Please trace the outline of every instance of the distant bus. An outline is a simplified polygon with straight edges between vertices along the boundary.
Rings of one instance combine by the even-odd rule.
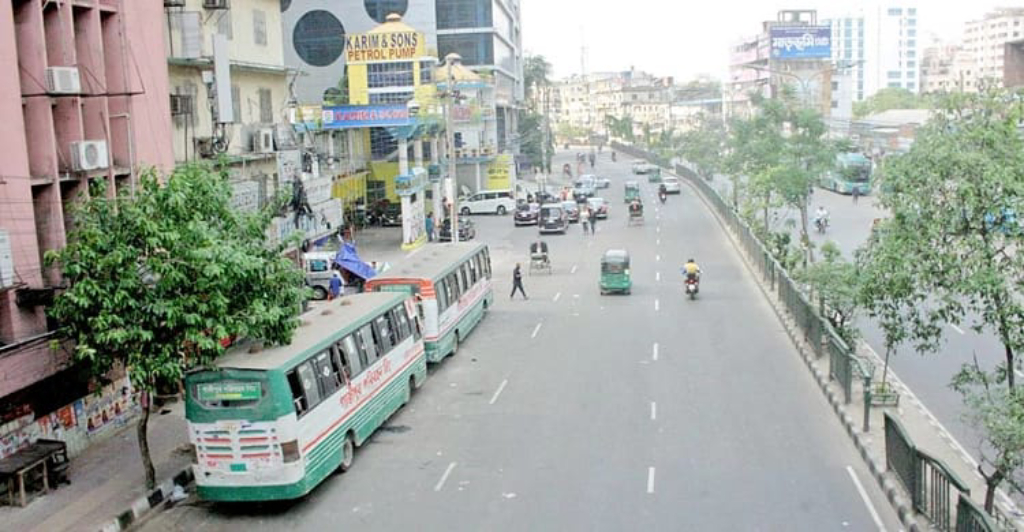
[[[390,416],[409,400],[413,390],[426,379],[426,362],[422,334],[413,299],[404,294],[356,294],[318,305],[304,316],[291,344],[250,352],[244,342],[232,349],[212,367],[186,375],[186,415],[190,440],[195,452],[194,474],[199,497],[214,501],[257,501],[302,498],[335,470],[346,470],[352,465],[355,447],[360,445]]]
[[[460,344],[483,317],[493,300],[489,251],[486,245],[477,243],[429,245],[420,252],[394,265],[387,273],[370,279],[366,286],[367,291],[398,291],[416,296],[419,314],[423,323],[427,361],[438,362],[448,355],[457,353]]]
[[[836,164],[834,169],[827,172],[820,178],[820,187],[844,194],[853,194],[856,189],[860,195],[867,195],[871,189],[871,183],[872,165],[870,160],[860,153],[841,153],[836,156]]]

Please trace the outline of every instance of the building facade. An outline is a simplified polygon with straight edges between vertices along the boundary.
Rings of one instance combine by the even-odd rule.
[[[63,284],[60,270],[44,266],[43,254],[64,246],[73,223],[73,206],[93,183],[103,182],[108,196],[132,191],[140,170],[152,167],[163,173],[172,169],[174,161],[171,147],[167,63],[159,51],[163,46],[164,11],[162,3],[114,0],[80,3],[27,0],[0,3],[0,69],[7,73],[0,77],[0,139],[6,151],[0,162],[0,404],[0,432],[15,419],[32,421],[88,393],[85,382],[65,374],[70,362],[68,349],[50,350],[53,326],[44,315],[57,287]]]
[[[977,67],[974,57],[960,45],[938,44],[925,49],[922,56],[920,80],[922,93],[950,92],[976,92],[976,71]]]
[[[972,69],[973,74],[964,76],[964,88],[973,87],[975,91],[979,84],[992,84],[998,86],[1002,84],[1004,73],[1004,57],[1007,43],[1024,39],[1024,8],[1001,8],[987,14],[983,18],[966,22],[962,45],[964,51],[969,54],[976,67]]]

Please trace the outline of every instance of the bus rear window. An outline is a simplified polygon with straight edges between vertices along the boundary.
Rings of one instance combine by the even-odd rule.
[[[220,380],[222,381],[201,382],[194,385],[192,391],[193,397],[198,403],[207,408],[227,408],[250,407],[256,405],[262,398],[266,392],[264,382],[249,380]]]
[[[374,286],[373,290],[377,292],[389,292],[411,294],[415,294],[419,292],[417,285],[409,284],[378,284]]]

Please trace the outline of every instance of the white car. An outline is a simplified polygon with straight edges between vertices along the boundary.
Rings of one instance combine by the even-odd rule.
[[[481,191],[474,194],[465,199],[461,199],[458,206],[460,213],[464,215],[475,214],[494,214],[503,215],[515,211],[516,203],[511,192],[507,190],[501,191]]]
[[[677,177],[669,176],[663,176],[661,184],[665,187],[666,193],[675,194],[681,194],[681,183]]]

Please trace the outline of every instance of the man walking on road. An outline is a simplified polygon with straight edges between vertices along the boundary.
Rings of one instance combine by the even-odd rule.
[[[510,295],[510,299],[514,298],[517,288],[522,295],[524,299],[529,299],[525,293],[522,282],[522,278],[521,267],[519,263],[517,263],[513,271],[513,286],[512,291]]]
[[[854,186],[852,191],[852,195],[853,203],[857,205],[860,194],[860,188],[855,186]]]
[[[579,222],[583,229],[583,232],[585,236],[588,234],[589,228],[590,212],[588,207],[584,205],[580,210],[579,217]]]

